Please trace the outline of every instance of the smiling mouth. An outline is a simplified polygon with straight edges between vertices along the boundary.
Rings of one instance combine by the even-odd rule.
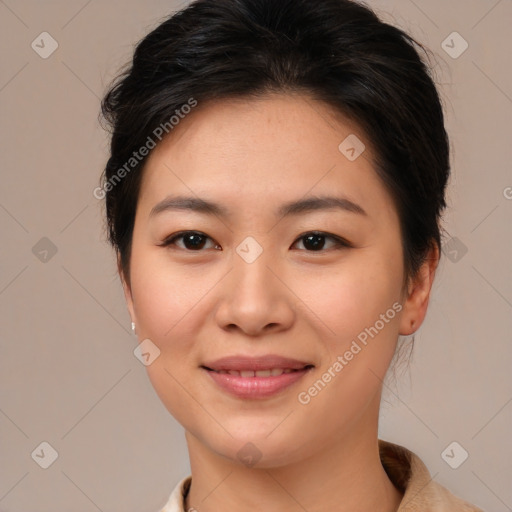
[[[305,365],[302,369],[282,368],[273,368],[257,370],[236,370],[232,369],[228,370],[216,370],[203,366],[203,368],[209,371],[219,374],[226,374],[230,375],[244,378],[265,377],[276,377],[285,374],[297,372],[301,372],[308,369],[313,368],[313,365]]]

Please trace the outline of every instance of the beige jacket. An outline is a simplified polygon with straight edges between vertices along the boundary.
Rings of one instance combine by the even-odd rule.
[[[404,495],[399,508],[397,512],[483,512],[482,509],[468,503],[450,493],[448,490],[433,480],[427,468],[417,455],[403,447],[379,439],[380,456],[383,466],[392,482]],[[161,512],[185,512],[184,498],[188,492],[191,482],[191,476],[188,476],[178,483],[172,492],[168,501]]]

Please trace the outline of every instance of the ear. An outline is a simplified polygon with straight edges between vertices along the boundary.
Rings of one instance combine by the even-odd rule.
[[[133,322],[137,325],[137,322],[134,310],[133,300],[130,283],[122,267],[120,259],[118,259],[117,264],[118,271],[123,288],[125,299],[131,320]]]
[[[400,322],[399,335],[409,335],[414,333],[421,325],[426,315],[431,290],[440,255],[439,248],[434,242],[423,263],[415,276],[411,278],[408,284],[407,296],[403,305],[403,313]]]

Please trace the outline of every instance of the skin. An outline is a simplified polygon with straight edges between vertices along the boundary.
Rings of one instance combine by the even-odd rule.
[[[374,170],[371,143],[356,125],[333,114],[331,108],[304,95],[268,95],[252,100],[225,100],[197,106],[148,157],[135,217],[129,286],[120,269],[128,308],[140,341],[148,338],[160,349],[160,356],[146,368],[153,387],[168,410],[185,428],[193,480],[186,505],[202,512],[225,510],[304,511],[395,511],[402,497],[385,474],[378,453],[378,416],[383,380],[395,350],[398,336],[412,334],[424,320],[439,254],[434,248],[417,274],[403,287],[404,270],[399,220],[392,199]],[[259,355],[272,353],[310,362],[316,366],[298,382],[273,397],[261,400],[235,398],[218,388],[200,364],[232,354]],[[298,392],[307,391],[365,329],[373,324],[396,302],[403,308],[306,406],[298,402]],[[274,211],[285,202],[326,194],[346,197],[364,209],[366,216],[335,208],[282,218]],[[151,209],[169,194],[183,194],[210,200],[230,209],[229,218],[182,210],[166,211],[151,217]],[[339,247],[328,237],[322,251],[313,251],[301,237],[314,229],[349,240],[352,247]],[[166,248],[161,243],[180,230],[195,230],[207,235],[203,249],[194,250],[181,239]],[[337,147],[351,133],[365,143],[367,149],[355,161],[349,161]],[[249,264],[235,250],[248,235],[254,238],[264,251]],[[254,467],[246,467],[236,453],[250,441],[262,456]]]

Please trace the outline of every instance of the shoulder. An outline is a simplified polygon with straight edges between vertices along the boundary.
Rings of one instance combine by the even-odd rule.
[[[434,481],[422,460],[413,452],[401,446],[379,439],[379,446],[381,461],[389,477],[396,487],[404,494],[398,512],[418,512],[422,511],[437,512],[484,512],[483,510],[457,497],[440,484]]]

